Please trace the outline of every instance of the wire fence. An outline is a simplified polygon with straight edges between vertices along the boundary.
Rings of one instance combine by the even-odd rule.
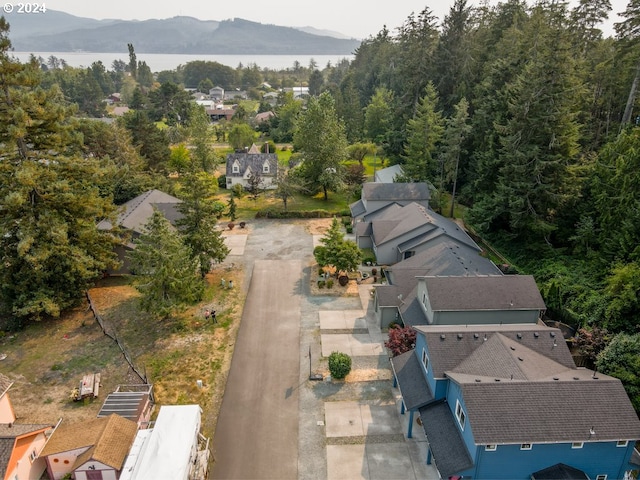
[[[114,327],[104,320],[97,310],[90,295],[89,291],[86,291],[86,295],[89,305],[89,307],[95,319],[101,328],[104,335],[105,335],[114,341],[120,350],[131,369],[140,379],[145,385],[149,384],[148,378],[145,371],[141,372],[136,366],[132,359],[123,342],[120,340]]]

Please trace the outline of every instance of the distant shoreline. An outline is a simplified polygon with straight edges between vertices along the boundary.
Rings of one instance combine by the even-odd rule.
[[[158,72],[166,70],[175,70],[178,66],[194,61],[213,61],[234,68],[241,64],[245,66],[255,64],[261,69],[279,70],[292,69],[296,61],[303,67],[308,67],[312,59],[320,70],[324,69],[330,61],[333,66],[345,59],[350,61],[354,59],[354,55],[339,55],[335,54],[325,55],[213,55],[187,54],[149,54],[136,52],[137,61],[145,61],[153,72]],[[71,67],[88,67],[96,61],[101,61],[108,71],[114,60],[121,60],[128,64],[129,62],[128,52],[116,53],[76,52],[32,52],[37,57],[41,57],[46,61],[52,55],[65,61]],[[13,52],[11,53],[23,63],[29,60],[31,53],[25,52]]]

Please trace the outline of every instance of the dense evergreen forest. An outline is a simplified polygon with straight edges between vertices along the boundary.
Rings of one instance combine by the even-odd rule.
[[[252,65],[232,69],[213,62],[191,62],[174,70],[152,74],[144,62],[137,62],[131,44],[129,62],[114,62],[109,71],[99,62],[86,69],[70,69],[56,59],[34,59],[31,65],[40,67],[38,96],[49,95],[56,108],[35,112],[44,118],[23,128],[9,126],[8,118],[23,120],[24,110],[12,110],[16,97],[3,103],[0,143],[6,153],[9,139],[21,139],[15,148],[24,159],[37,149],[40,156],[55,151],[82,159],[87,170],[79,183],[93,174],[96,201],[107,196],[122,203],[144,188],[165,182],[170,143],[182,142],[196,116],[183,87],[244,89],[256,100],[256,111],[275,110],[276,116],[258,128],[267,140],[296,143],[296,124],[306,111],[291,95],[281,93],[275,107],[262,101],[265,81],[273,90],[303,84],[335,112],[348,143],[403,165],[406,180],[431,182],[437,191],[451,193],[466,209],[465,222],[505,254],[516,271],[534,275],[543,294],[550,317],[587,330],[590,347],[600,351],[612,337],[633,339],[633,346],[619,347],[636,351],[624,372],[636,372],[626,383],[637,385],[636,408],[640,408],[640,256],[640,114],[635,95],[640,79],[640,0],[631,0],[616,29],[616,36],[605,38],[598,27],[611,11],[609,0],[581,0],[573,10],[562,0],[540,0],[530,5],[522,0],[509,0],[494,6],[471,7],[466,0],[457,0],[440,25],[429,9],[410,15],[397,31],[383,30],[362,42],[353,61],[323,67],[313,64],[275,72]],[[81,122],[71,129],[64,109],[75,108],[85,115],[99,116],[105,113],[104,96],[118,90],[132,110],[114,129]],[[3,241],[6,245],[27,207],[13,191],[4,191]],[[32,295],[23,274],[25,266],[16,264],[14,271],[4,273],[3,299]],[[8,60],[6,30],[0,84],[7,99],[11,80],[26,86],[36,83]],[[59,271],[64,264],[87,280],[109,261],[93,256],[91,268],[75,263],[64,252],[51,261]],[[13,311],[24,315],[36,312],[54,313],[69,302],[65,295],[52,307],[45,296],[28,300],[26,310]],[[39,193],[26,171],[22,175],[24,196],[38,206]],[[72,212],[75,217],[113,214],[105,203],[102,212]],[[24,239],[16,239],[10,250],[18,253],[30,247]],[[233,121],[249,123],[250,113],[240,107]],[[76,237],[96,249],[96,241],[87,233]],[[447,207],[436,194],[434,208],[447,211]],[[152,123],[162,120],[170,127],[159,131]],[[71,130],[81,132],[84,140],[74,140]],[[36,135],[35,126],[52,131]],[[74,286],[80,282],[77,276],[68,276]],[[55,169],[65,165],[61,153]]]

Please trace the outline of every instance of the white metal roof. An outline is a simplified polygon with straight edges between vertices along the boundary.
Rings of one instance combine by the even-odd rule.
[[[197,450],[197,439],[200,428],[201,410],[199,405],[185,405],[181,406],[162,406],[154,426],[150,433],[140,435],[136,438],[121,474],[120,480],[188,480],[191,464],[191,454]]]

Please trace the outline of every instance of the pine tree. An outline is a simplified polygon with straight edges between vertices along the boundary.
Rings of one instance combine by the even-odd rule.
[[[142,295],[140,302],[142,309],[161,318],[166,318],[177,309],[196,302],[200,300],[204,291],[204,284],[198,274],[199,265],[191,250],[183,241],[180,235],[160,212],[156,210],[145,226],[145,232],[135,240],[135,248],[129,255],[132,267],[136,274],[136,288]]]
[[[209,272],[212,262],[222,262],[230,251],[225,244],[220,231],[216,228],[217,218],[221,216],[224,209],[224,205],[214,200],[213,196],[217,190],[217,184],[213,176],[205,172],[191,171],[182,177],[182,187],[178,193],[182,201],[178,207],[183,216],[177,223],[186,245],[189,246],[193,257],[198,260],[202,278]]]
[[[56,316],[79,299],[83,292],[102,272],[116,263],[112,248],[116,241],[111,234],[97,230],[98,220],[114,215],[114,206],[108,198],[101,198],[98,186],[107,173],[96,158],[81,158],[77,153],[80,147],[79,137],[73,133],[73,110],[66,106],[59,88],[42,89],[40,85],[38,62],[23,65],[9,55],[11,44],[8,37],[8,24],[0,17],[0,159],[0,255],[3,267],[0,271],[0,303],[3,313],[17,318],[19,327],[27,318],[39,319],[45,316]]]
[[[408,134],[407,144],[405,150],[404,176],[411,181],[421,182],[432,181],[437,178],[438,170],[437,161],[435,157],[436,149],[444,131],[444,121],[441,114],[437,109],[438,96],[433,84],[429,83],[420,102],[416,116],[408,122],[407,130]]]

